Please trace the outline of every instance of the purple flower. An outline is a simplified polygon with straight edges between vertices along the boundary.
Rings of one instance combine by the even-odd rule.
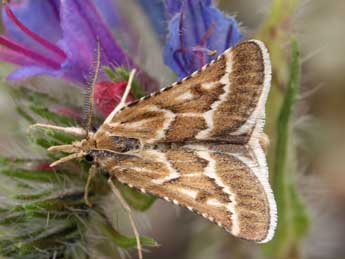
[[[123,39],[130,39],[130,33],[116,8],[116,2],[112,0],[24,0],[20,1],[13,1],[3,8],[3,23],[5,27],[5,34],[0,36],[0,45],[4,46],[0,51],[0,59],[21,66],[7,78],[14,80],[32,76],[46,74],[75,82],[83,85],[87,82],[89,74],[94,70],[95,52],[98,38],[101,48],[101,61],[103,66],[123,66],[127,68],[137,68],[139,72],[139,78],[144,85],[148,86],[152,89],[156,86],[151,79],[141,71],[115,40],[110,26],[114,26],[115,32],[124,27]],[[128,51],[134,52],[129,43]],[[97,9],[95,3],[99,4]]]
[[[136,33],[130,25],[127,19],[121,14],[118,3],[121,0],[94,0],[95,5],[101,14],[104,20],[107,24],[109,28],[113,31],[116,36],[116,41],[117,39],[119,43],[123,43],[123,47],[127,49],[131,53],[138,51],[137,41],[138,43],[138,37]]]
[[[223,53],[223,51],[239,42],[241,38],[236,21],[233,17],[227,16],[214,6],[211,0],[166,0],[166,7],[169,14],[172,17],[169,23],[169,33],[163,53],[166,65],[173,69],[180,79],[188,75],[197,70],[218,56]]]
[[[59,1],[48,1],[40,0],[31,2],[25,1],[11,3],[11,8],[8,6],[4,6],[2,15],[5,28],[5,35],[0,35],[0,44],[6,48],[0,48],[0,59],[9,62],[22,66],[23,68],[18,70],[9,76],[9,79],[15,79],[29,75],[39,74],[44,72],[53,73],[53,71],[59,69],[61,64],[67,57],[64,51],[55,44],[62,37],[62,32],[59,23],[59,16],[57,11],[59,8]],[[31,28],[37,28],[41,26],[39,34],[35,32]],[[32,10],[35,16],[29,14]],[[42,21],[45,21],[42,27]],[[21,21],[17,18],[18,16]]]

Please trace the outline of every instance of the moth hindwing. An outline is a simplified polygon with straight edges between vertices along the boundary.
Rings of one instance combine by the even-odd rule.
[[[269,56],[266,48],[262,42],[254,40],[241,43],[225,52],[215,60],[190,76],[168,87],[116,110],[110,115],[96,132],[74,146],[70,153],[79,153],[93,158],[94,162],[122,182],[141,191],[150,193],[187,208],[214,222],[236,236],[258,242],[268,242],[273,236],[276,225],[276,205],[268,179],[268,170],[264,153],[260,141],[265,120],[265,105],[270,86],[271,70]]]

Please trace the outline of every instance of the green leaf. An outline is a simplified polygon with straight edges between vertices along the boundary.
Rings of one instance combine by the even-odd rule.
[[[9,165],[7,164],[11,163],[11,159],[10,159],[6,157],[0,156],[0,166]]]
[[[112,241],[120,247],[127,249],[132,248],[136,248],[137,246],[136,238],[134,237],[129,237],[124,235],[120,233],[116,230],[109,224],[102,223],[104,224],[100,224],[101,231],[104,235],[109,237]],[[148,237],[140,237],[140,239],[142,246],[154,247],[158,246],[157,242],[153,239]]]
[[[25,237],[26,236],[20,237],[16,243],[16,247],[18,250],[15,254],[25,255],[29,255],[35,250],[46,250],[46,254],[50,249],[54,249],[54,253],[64,248],[63,241],[68,242],[68,240],[66,240],[66,236],[73,234],[77,231],[77,227],[74,223],[70,222],[66,222],[66,224],[59,225],[53,228],[43,228],[39,231],[30,235],[30,239]]]
[[[39,130],[44,132],[46,136],[44,137],[50,137],[56,141],[61,143],[64,144],[69,144],[78,139],[76,137],[72,135],[66,134],[58,130],[50,129],[38,128]]]
[[[11,168],[0,168],[0,174],[15,178],[26,180],[42,182],[53,182],[56,178],[55,172],[54,171],[34,170],[30,170]]]
[[[291,123],[293,110],[294,105],[299,88],[300,76],[299,54],[297,41],[294,38],[291,42],[292,57],[291,58],[289,82],[278,118],[277,123],[277,142],[276,146],[273,183],[273,187],[277,204],[278,216],[278,223],[275,236],[271,242],[265,246],[266,252],[273,258],[289,258],[291,251],[298,247],[298,242],[305,232],[308,225],[308,218],[305,212],[305,209],[296,191],[294,173],[297,169],[296,165],[295,148],[290,139],[292,132],[292,127]]]
[[[104,71],[112,81],[116,82],[117,81],[122,80],[122,78],[117,75],[112,68],[108,67],[104,67]]]
[[[67,126],[76,125],[77,121],[73,118],[56,113],[50,110],[49,107],[60,106],[62,102],[49,95],[30,88],[22,87],[12,87],[8,89],[16,103],[16,109],[18,113],[26,120],[31,124],[36,122],[34,114],[42,118],[49,121],[62,126]],[[64,104],[65,107],[73,107],[73,105],[68,104]]]
[[[112,68],[108,67],[107,67],[105,68],[104,69],[105,73],[108,75],[111,80],[115,82],[120,81],[127,81],[129,80],[129,76],[130,74],[128,70],[122,67],[117,67],[114,71]],[[139,83],[135,80],[134,80],[131,87],[131,92],[134,96],[134,97],[138,99],[146,95],[145,91],[140,87]]]
[[[151,206],[154,202],[156,199],[154,196],[147,194],[142,193],[134,189],[122,184],[117,182],[116,184],[124,198],[131,207],[135,209],[140,211],[144,211],[151,207]]]
[[[66,144],[70,144],[74,141],[77,140],[77,137],[63,133],[63,132],[57,130],[40,128],[34,128],[30,130],[30,140],[37,145],[42,147],[46,149],[52,146],[57,145]],[[54,154],[51,153],[52,156],[55,157]]]
[[[16,109],[17,113],[23,117],[25,119],[31,124],[33,124],[37,122],[23,109],[19,106],[17,106]]]
[[[25,100],[31,103],[33,103],[39,105],[43,105],[49,103],[58,103],[60,102],[56,99],[52,97],[47,94],[35,91],[35,90],[24,87],[11,87],[10,90],[12,94],[16,100]]]
[[[29,193],[27,194],[23,193],[19,193],[12,196],[13,199],[20,200],[28,201],[31,200],[35,200],[43,198],[51,194],[52,191],[48,190],[50,191],[45,191],[33,193]]]
[[[41,117],[47,120],[55,123],[61,126],[68,126],[75,125],[76,123],[74,119],[69,117],[63,116],[50,111],[46,108],[46,107],[35,104],[31,104],[29,108],[35,113]]]

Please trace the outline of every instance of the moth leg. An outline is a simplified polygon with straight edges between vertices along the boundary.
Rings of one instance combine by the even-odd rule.
[[[89,174],[88,177],[87,182],[84,189],[84,200],[86,204],[90,207],[92,207],[92,205],[88,198],[89,190],[90,185],[92,180],[95,176],[97,172],[97,169],[95,165],[92,165],[89,170]]]
[[[135,224],[132,214],[132,210],[122,196],[120,192],[112,181],[112,180],[111,176],[108,180],[108,184],[109,184],[112,191],[118,199],[123,207],[127,212],[131,226],[135,236],[136,240],[138,253],[139,259],[143,259],[141,242],[140,239],[139,233]]]
[[[50,129],[60,131],[67,134],[84,137],[86,133],[87,132],[83,129],[78,127],[63,127],[52,125],[47,124],[43,124],[37,123],[38,124],[31,125],[29,128],[29,129],[36,128]]]
[[[136,69],[133,69],[130,74],[129,77],[125,91],[122,96],[120,101],[116,107],[114,109],[108,116],[104,122],[104,124],[109,123],[117,112],[121,110],[126,104],[126,101],[131,89],[132,84],[136,71]]]

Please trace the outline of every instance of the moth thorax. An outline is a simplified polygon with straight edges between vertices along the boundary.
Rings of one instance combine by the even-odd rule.
[[[96,146],[96,141],[92,138],[86,138],[88,139],[84,139],[79,142],[75,143],[76,146],[80,145],[82,150],[85,151],[91,150],[95,148]]]
[[[134,138],[130,138],[119,136],[114,136],[110,137],[112,138],[113,147],[112,149],[117,152],[127,152],[131,150],[135,150],[140,148],[140,142],[138,139]]]

